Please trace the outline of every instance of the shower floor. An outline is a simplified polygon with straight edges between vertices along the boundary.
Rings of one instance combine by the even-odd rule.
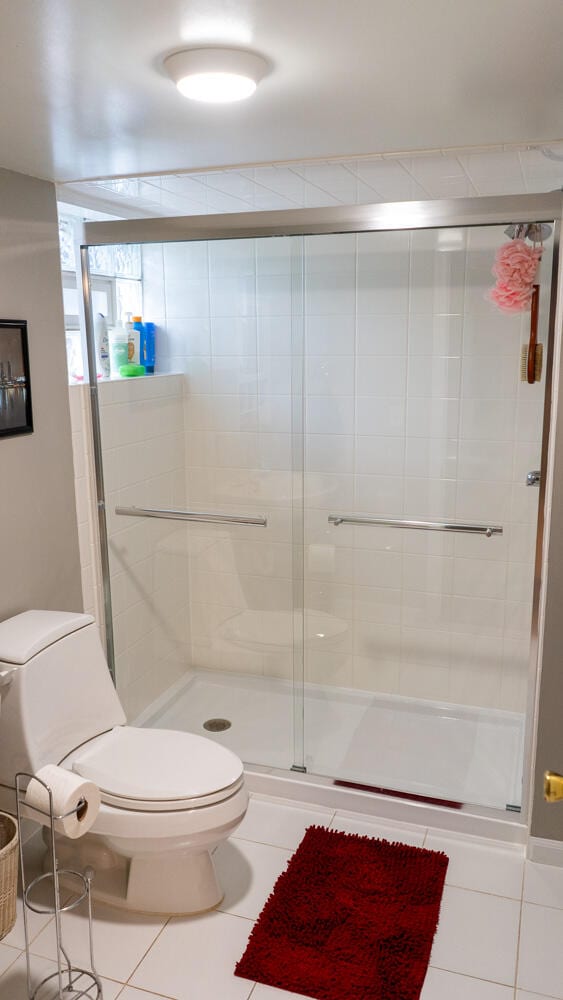
[[[497,808],[520,805],[523,763],[524,715],[498,710],[449,705],[395,696],[325,686],[305,684],[303,703],[305,741],[304,762],[309,773],[468,804]],[[299,741],[294,739],[294,718],[300,716],[300,705],[295,703],[293,684],[284,680],[211,671],[191,671],[143,713],[136,723],[155,728],[172,728],[202,734],[235,751],[245,763],[272,769],[287,769],[300,762]],[[231,727],[221,732],[210,732],[202,727],[208,719],[229,719]]]

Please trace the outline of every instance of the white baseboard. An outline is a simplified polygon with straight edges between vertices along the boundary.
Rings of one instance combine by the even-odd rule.
[[[563,841],[559,841],[534,837],[530,837],[528,843],[527,856],[529,860],[537,863],[546,864],[563,867]]]
[[[486,810],[479,812],[468,807],[457,810],[336,786],[331,779],[305,774],[282,772],[247,766],[245,770],[245,783],[250,792],[271,797],[279,797],[299,803],[318,804],[337,810],[356,812],[392,821],[406,822],[450,832],[501,840],[514,845],[525,845],[528,831],[524,824]]]

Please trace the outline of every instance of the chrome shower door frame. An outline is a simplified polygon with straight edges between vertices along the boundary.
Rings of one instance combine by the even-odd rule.
[[[522,812],[515,820],[524,826],[528,823],[535,742],[534,727],[540,642],[540,610],[544,602],[543,583],[546,525],[546,499],[550,494],[549,444],[552,425],[552,383],[554,364],[556,317],[560,262],[559,248],[563,202],[561,191],[544,194],[517,195],[366,204],[354,206],[197,216],[187,216],[84,223],[80,243],[92,424],[93,450],[96,473],[96,500],[99,532],[106,639],[110,670],[115,680],[111,599],[97,376],[88,255],[88,247],[116,244],[158,244],[283,236],[291,236],[508,225],[523,222],[548,222],[554,226],[554,239],[546,371],[539,506],[538,513],[525,744]],[[294,770],[304,771],[303,724],[303,639],[301,635],[300,651],[301,665],[294,680],[301,688],[301,712],[297,709],[295,715],[296,733]],[[472,807],[473,815],[507,817],[503,811]]]

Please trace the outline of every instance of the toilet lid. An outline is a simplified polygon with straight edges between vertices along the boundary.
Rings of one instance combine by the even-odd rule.
[[[72,770],[83,777],[94,782],[102,791],[102,800],[117,805],[128,802],[129,808],[158,810],[186,808],[221,800],[231,793],[232,786],[240,782],[243,772],[242,762],[234,753],[209,739],[185,732],[120,726],[86,744],[72,759]]]

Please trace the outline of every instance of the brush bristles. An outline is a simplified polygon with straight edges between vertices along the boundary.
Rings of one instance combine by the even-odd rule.
[[[543,366],[543,344],[537,343],[535,350],[534,382],[540,382]],[[523,383],[528,381],[528,345],[526,344],[522,346],[521,353],[521,360],[520,379]]]

